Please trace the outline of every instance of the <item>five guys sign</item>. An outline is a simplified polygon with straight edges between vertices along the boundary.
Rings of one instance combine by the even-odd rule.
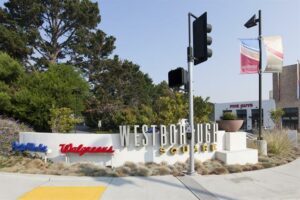
[[[229,106],[231,107],[229,108],[242,108],[253,107],[253,104],[233,104]]]

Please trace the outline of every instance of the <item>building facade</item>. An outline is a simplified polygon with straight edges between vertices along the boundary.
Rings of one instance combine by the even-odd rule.
[[[222,103],[216,103],[214,106],[214,118],[216,121],[221,119],[224,113],[229,112],[236,114],[239,119],[243,119],[244,121],[243,125],[241,129],[247,131],[249,131],[255,128],[257,128],[258,124],[259,116],[259,109],[258,101],[248,101],[244,102],[240,102]],[[270,112],[275,109],[275,101],[272,99],[268,100],[263,100],[262,102],[263,122],[263,127],[266,128],[273,128],[274,124],[270,116]]]
[[[299,67],[296,63],[295,65],[291,65],[283,67],[282,73],[277,74],[273,73],[273,97],[276,104],[276,108],[282,108],[285,113],[282,119],[282,127],[291,129],[299,130],[299,123],[300,125],[299,118],[300,103],[299,84]]]

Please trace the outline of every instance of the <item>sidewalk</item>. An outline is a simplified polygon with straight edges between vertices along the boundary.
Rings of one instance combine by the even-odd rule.
[[[192,200],[203,199],[208,200],[225,199],[229,200],[242,199],[257,200],[262,199],[266,200],[271,199],[300,199],[300,157],[293,162],[283,166],[262,170],[225,175],[219,175],[199,176],[201,175],[179,177],[167,176],[141,177],[121,177],[117,178],[105,177],[91,178],[93,177],[75,177],[61,176],[39,175],[4,173],[0,173],[0,199],[7,200],[17,199],[21,196],[30,191],[41,186],[102,186],[106,188],[101,198],[101,200],[171,200],[184,200],[182,199]]]
[[[280,199],[285,199],[293,200],[300,199],[300,157],[298,159],[288,164],[282,166],[266,169],[249,172],[240,173],[225,175],[220,175],[200,176],[192,177],[195,181],[211,192],[220,199],[226,199],[230,200],[237,199],[241,199],[258,200],[262,199],[266,200],[273,199],[275,200]]]

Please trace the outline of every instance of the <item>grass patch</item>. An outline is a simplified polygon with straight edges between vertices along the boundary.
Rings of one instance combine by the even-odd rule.
[[[149,176],[166,175],[183,176],[188,169],[188,162],[177,162],[173,165],[169,165],[163,161],[161,164],[155,163],[138,164],[131,162],[127,162],[122,166],[115,168],[102,167],[89,163],[78,163],[74,164],[56,163],[44,163],[42,159],[33,157],[26,157],[19,155],[13,155],[9,157],[3,156],[0,155],[0,171],[37,174],[45,174],[75,176],[89,176],[93,177],[106,176],[112,177],[137,176]],[[220,161],[216,160],[208,160],[204,162],[195,159],[195,170],[198,174],[205,175],[215,174],[215,175],[241,172],[245,171],[249,171],[273,167],[293,161],[297,156],[295,151],[293,151],[288,154],[282,155],[271,154],[268,156],[259,156],[259,163],[252,165],[249,164],[245,165],[226,165]]]

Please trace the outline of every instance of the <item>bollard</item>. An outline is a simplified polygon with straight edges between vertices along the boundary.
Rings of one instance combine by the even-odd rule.
[[[256,141],[257,143],[258,151],[260,155],[267,156],[267,141],[265,140],[258,140]]]

